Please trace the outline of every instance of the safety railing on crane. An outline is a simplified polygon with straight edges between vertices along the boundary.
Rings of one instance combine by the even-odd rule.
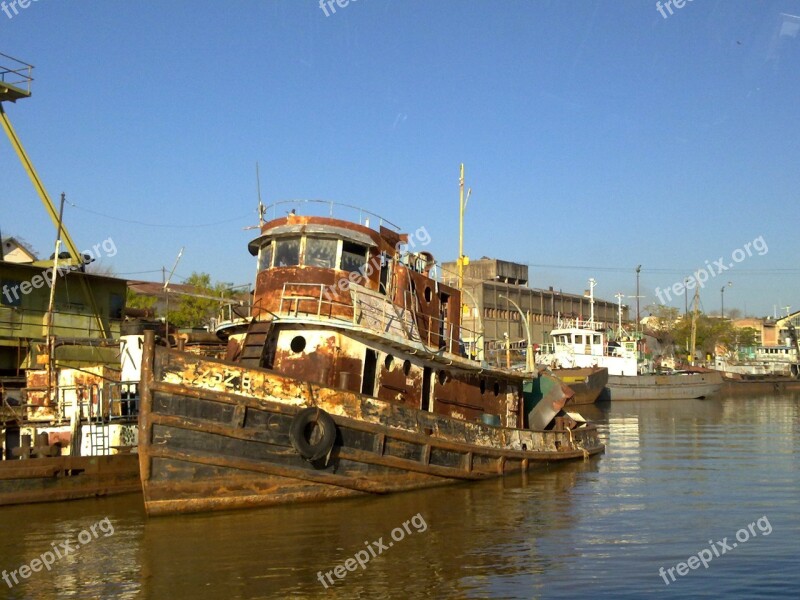
[[[31,92],[31,86],[33,79],[32,74],[33,66],[20,60],[0,52],[0,82],[23,92],[29,96]],[[0,99],[6,99],[1,96]]]

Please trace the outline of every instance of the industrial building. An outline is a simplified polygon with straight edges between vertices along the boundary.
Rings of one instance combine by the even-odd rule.
[[[591,312],[589,294],[581,295],[567,293],[550,287],[546,289],[529,287],[528,265],[484,257],[470,262],[464,266],[463,277],[464,294],[462,300],[466,306],[462,319],[464,343],[469,351],[474,353],[476,340],[483,331],[487,359],[491,357],[495,350],[505,347],[506,333],[512,348],[524,348],[527,342],[524,322],[512,301],[519,305],[530,325],[532,343],[540,346],[551,343],[549,332],[557,326],[559,318],[588,320]],[[595,298],[594,303],[594,321],[603,328],[617,327],[619,303]],[[444,284],[453,285],[457,282],[457,262],[445,262],[442,266]],[[628,322],[628,307],[622,304],[622,323]]]

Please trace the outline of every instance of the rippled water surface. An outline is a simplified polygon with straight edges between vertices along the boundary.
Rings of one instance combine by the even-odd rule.
[[[9,573],[85,530],[84,545],[12,587],[0,580],[0,598],[92,598],[237,599],[309,597],[352,598],[640,598],[658,595],[681,597],[795,597],[800,587],[800,476],[797,463],[799,395],[784,395],[653,402],[619,402],[583,411],[600,425],[609,447],[601,458],[532,472],[524,476],[390,496],[221,514],[146,519],[138,496],[0,509],[0,568]],[[704,551],[712,556],[707,562],[681,576],[675,566]],[[334,569],[356,555],[366,563],[363,570],[353,561],[336,576]],[[319,582],[329,570],[335,584]],[[88,530],[106,518],[94,537]]]

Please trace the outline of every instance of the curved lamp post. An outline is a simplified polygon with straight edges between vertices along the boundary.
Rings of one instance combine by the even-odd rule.
[[[529,323],[527,318],[517,303],[512,300],[508,297],[502,294],[498,294],[498,298],[504,298],[514,306],[519,313],[524,323],[526,332],[527,340],[526,363],[526,372],[530,373],[534,372],[533,348]]]

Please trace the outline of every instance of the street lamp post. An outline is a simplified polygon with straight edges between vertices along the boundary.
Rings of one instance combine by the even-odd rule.
[[[476,341],[476,359],[482,363],[484,359],[484,328],[483,319],[481,313],[481,308],[473,294],[466,289],[466,287],[462,287],[461,291],[467,294],[474,304],[475,307],[479,325],[478,338]],[[463,310],[461,316],[463,320]]]
[[[526,362],[526,372],[531,373],[534,371],[533,348],[531,333],[528,320],[519,305],[508,297],[499,293],[498,298],[504,298],[514,306],[519,313],[523,321],[525,327],[527,339]]]
[[[724,294],[726,287],[726,286],[722,286],[721,291],[721,318],[724,319]],[[732,282],[729,281],[727,284],[727,288],[732,286]]]

